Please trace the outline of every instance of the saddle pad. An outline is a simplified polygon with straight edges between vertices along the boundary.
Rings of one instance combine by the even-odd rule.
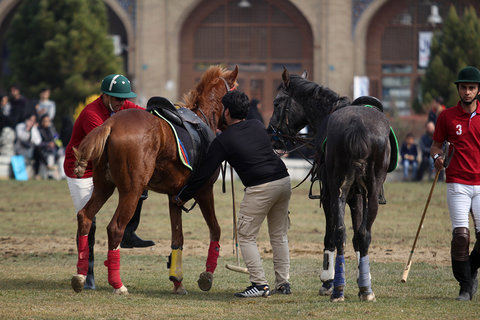
[[[171,128],[174,134],[180,159],[183,165],[187,167],[188,169],[193,170],[192,166],[193,164],[192,158],[188,156],[193,153],[193,145],[191,140],[190,135],[186,129],[173,123],[168,120],[155,110],[154,113],[159,117],[167,122]]]
[[[391,172],[395,170],[398,164],[398,152],[399,154],[398,142],[396,136],[392,127],[390,127],[389,142],[390,140],[391,149],[391,153],[389,166],[387,172]]]

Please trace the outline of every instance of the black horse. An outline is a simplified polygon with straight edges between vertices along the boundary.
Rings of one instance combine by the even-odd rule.
[[[317,167],[316,173],[321,183],[321,201],[324,208],[326,223],[326,231],[324,239],[324,257],[323,270],[321,274],[322,285],[320,295],[330,295],[332,301],[344,301],[345,271],[344,249],[346,240],[346,233],[344,220],[346,203],[350,207],[354,232],[353,245],[357,254],[359,297],[362,301],[375,301],[375,296],[371,287],[371,281],[368,251],[371,240],[371,228],[377,214],[379,201],[391,159],[390,130],[390,123],[385,115],[380,101],[372,97],[362,97],[351,103],[347,97],[341,97],[331,90],[306,79],[306,72],[302,76],[292,75],[285,69],[282,75],[282,83],[279,87],[274,103],[274,111],[268,128],[274,132],[274,148],[280,148],[284,145],[278,137],[295,136],[306,124],[315,131],[315,160]],[[334,268],[334,252],[336,248],[337,254]]]

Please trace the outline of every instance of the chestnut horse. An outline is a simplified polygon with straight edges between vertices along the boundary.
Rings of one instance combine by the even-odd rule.
[[[93,218],[117,187],[119,195],[117,208],[107,228],[108,240],[108,255],[105,264],[108,268],[108,280],[116,294],[127,294],[128,290],[123,284],[120,277],[120,253],[119,246],[126,226],[133,215],[138,201],[144,189],[169,195],[169,209],[172,234],[169,278],[174,284],[173,293],[185,295],[186,291],[182,283],[183,276],[182,259],[183,238],[181,209],[170,200],[186,184],[191,172],[180,160],[175,137],[171,127],[165,120],[139,109],[129,109],[117,113],[87,135],[79,146],[75,153],[77,160],[74,172],[81,178],[88,160],[94,162],[93,177],[94,189],[90,200],[77,214],[79,236],[89,234]],[[211,66],[203,75],[196,87],[184,96],[184,106],[194,112],[203,119],[214,133],[221,125],[221,118],[223,110],[221,99],[230,88],[235,86],[238,73],[238,66],[232,72],[217,66]],[[213,184],[218,176],[218,172],[211,179],[194,197],[199,205],[210,232],[210,244],[206,266],[206,271],[201,274],[198,282],[201,289],[207,292],[211,287],[219,253],[219,242],[221,230],[216,218],[214,207]],[[78,253],[77,274],[72,277],[72,288],[78,292],[82,290],[85,279],[80,272],[88,261],[88,246],[82,246],[78,243]]]

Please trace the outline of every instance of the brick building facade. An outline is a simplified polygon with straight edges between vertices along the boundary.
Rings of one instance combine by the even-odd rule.
[[[329,87],[338,93],[353,98],[355,76],[364,76],[369,79],[370,93],[383,99],[389,107],[396,107],[407,114],[423,70],[418,64],[419,32],[428,32],[438,28],[441,22],[431,23],[431,15],[437,13],[441,17],[446,15],[451,4],[455,5],[460,14],[466,5],[473,5],[480,13],[480,3],[476,0],[439,0],[435,2],[420,0],[196,0],[104,0],[108,10],[110,31],[119,41],[119,52],[125,59],[125,68],[138,94],[137,103],[144,104],[149,97],[159,95],[177,101],[195,82],[207,65],[217,63],[240,66],[240,89],[262,102],[264,116],[268,119],[272,111],[272,101],[276,87],[280,81],[283,64],[292,72],[299,73],[305,69],[309,72],[309,78],[318,83]],[[11,18],[21,0],[0,0],[0,34],[2,40]]]

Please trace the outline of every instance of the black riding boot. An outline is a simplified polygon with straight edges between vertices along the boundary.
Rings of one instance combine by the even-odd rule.
[[[459,295],[455,300],[464,301],[470,301],[472,298],[472,287],[471,274],[470,261],[458,261],[452,259],[452,268],[455,279],[459,282],[460,286],[460,290]]]
[[[478,277],[477,279],[478,270],[480,267],[480,232],[476,232],[476,242],[474,247],[471,253],[470,254],[470,259],[469,257],[471,270],[472,290],[472,298],[473,296],[477,292],[478,286]]]
[[[147,247],[155,245],[154,241],[148,240],[144,240],[139,237],[135,232],[139,224],[140,220],[140,215],[142,207],[143,201],[148,198],[148,191],[144,190],[138,202],[134,215],[129,222],[126,227],[121,243],[121,248]]]
[[[471,253],[470,256],[471,279],[472,285],[472,299],[473,297],[477,291],[478,287],[478,280],[477,276],[478,272],[478,268],[480,267],[480,252],[474,249]]]

